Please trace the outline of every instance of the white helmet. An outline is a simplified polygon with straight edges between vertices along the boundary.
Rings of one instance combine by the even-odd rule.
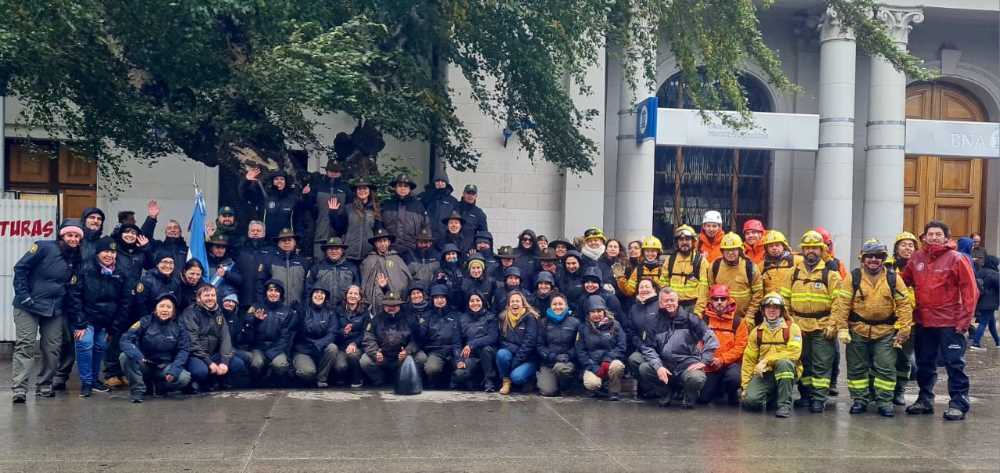
[[[709,223],[714,223],[722,225],[722,218],[720,212],[713,210],[705,212],[702,224]]]

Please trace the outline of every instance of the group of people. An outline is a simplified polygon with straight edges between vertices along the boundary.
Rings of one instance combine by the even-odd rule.
[[[415,182],[403,174],[392,181],[393,197],[380,202],[370,179],[345,180],[334,160],[307,185],[295,190],[280,171],[264,184],[259,170],[249,170],[240,192],[255,209],[243,235],[235,209],[222,207],[206,244],[207,264],[190,258],[179,223],[169,221],[162,241],[153,238],[160,209],[151,201],[142,228],[136,225],[134,212],[121,212],[114,232],[103,236],[104,213],[96,208],[61,223],[56,241],[38,241],[15,266],[13,402],[25,403],[37,336],[41,357],[35,392],[42,399],[65,387],[75,361],[84,398],[96,391],[129,388],[132,402],[143,402],[145,394],[264,386],[277,387],[381,386],[394,380],[405,360],[411,356],[428,387],[510,393],[516,388],[551,397],[579,389],[609,400],[619,400],[623,377],[637,380],[637,396],[687,408],[720,401],[756,410],[775,406],[778,418],[791,416],[793,404],[822,413],[836,384],[841,344],[845,351],[852,415],[874,408],[882,416],[893,417],[915,358],[920,395],[907,414],[932,414],[937,363],[947,368],[950,400],[945,419],[963,419],[968,411],[968,379],[964,373],[965,334],[976,311],[980,283],[972,259],[954,249],[948,226],[930,221],[919,238],[903,231],[891,247],[874,240],[865,242],[854,271],[835,257],[831,236],[821,228],[803,233],[796,252],[783,234],[753,219],[744,223],[741,234],[724,231],[720,212],[707,211],[698,231],[686,224],[675,228],[670,252],[656,236],[623,243],[594,228],[571,240],[522,231],[514,245],[495,248],[485,212],[477,206],[478,187],[466,185],[459,200],[446,177],[436,177],[418,197]],[[307,246],[296,228],[311,227]]]

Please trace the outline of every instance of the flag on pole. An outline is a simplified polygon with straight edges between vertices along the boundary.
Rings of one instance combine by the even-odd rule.
[[[187,260],[196,259],[201,263],[204,269],[203,279],[207,282],[209,280],[207,255],[205,243],[206,238],[205,231],[205,220],[207,212],[202,191],[196,188],[195,193],[195,201],[193,211],[188,230],[190,237]]]

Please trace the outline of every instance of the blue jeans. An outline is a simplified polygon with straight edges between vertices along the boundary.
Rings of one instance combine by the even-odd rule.
[[[186,368],[191,375],[192,380],[201,384],[206,382],[211,375],[208,366],[205,361],[191,356],[188,361]],[[242,375],[243,371],[246,370],[246,366],[242,358],[234,355],[228,362],[228,366],[229,370],[223,378],[227,384],[234,384],[233,380]],[[221,355],[217,353],[210,357],[211,363],[221,363]]]
[[[538,368],[537,362],[524,362],[514,366],[513,353],[506,349],[502,348],[496,352],[496,363],[501,378],[510,378],[514,384],[520,385],[528,382],[535,374]]]
[[[82,385],[92,385],[100,379],[101,363],[104,357],[104,353],[108,346],[108,333],[106,329],[102,328],[96,328],[92,325],[88,325],[82,338],[74,341],[75,345],[76,361],[79,373],[80,380]]]
[[[995,311],[988,311],[984,310],[978,312],[976,317],[978,325],[972,337],[972,343],[977,346],[981,345],[982,338],[988,328],[996,346],[1000,346],[1000,336],[998,336],[996,315]]]

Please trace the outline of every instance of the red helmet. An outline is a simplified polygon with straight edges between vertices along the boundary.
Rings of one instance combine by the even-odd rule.
[[[744,223],[743,230],[744,234],[749,230],[755,230],[765,234],[766,231],[764,226],[760,220],[755,219],[751,219]]]
[[[819,233],[822,237],[825,244],[829,245],[833,242],[832,237],[829,231],[823,227],[816,227],[815,231]]]
[[[713,299],[716,298],[730,298],[730,291],[727,285],[721,284],[717,284],[710,287],[709,293],[709,297]]]

